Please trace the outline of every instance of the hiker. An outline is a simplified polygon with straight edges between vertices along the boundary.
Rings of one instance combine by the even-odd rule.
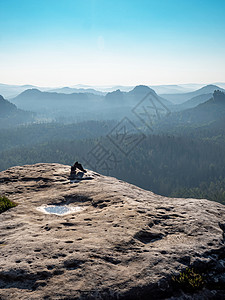
[[[86,173],[87,172],[82,166],[80,163],[77,162],[79,161],[75,162],[73,166],[71,166],[71,175],[76,175],[76,169],[78,169],[83,172]]]

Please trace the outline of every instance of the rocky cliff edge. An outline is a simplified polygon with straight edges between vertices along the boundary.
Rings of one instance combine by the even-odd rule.
[[[15,201],[18,205],[0,215],[0,299],[170,299],[224,299],[225,271],[224,233],[225,229],[225,206],[208,200],[171,198],[163,197],[111,177],[106,177],[89,170],[81,180],[69,181],[70,166],[56,164],[37,164],[18,167],[14,167],[0,173],[0,194],[5,195],[11,200]],[[193,268],[203,276],[204,282],[203,287],[192,292],[185,291],[175,284],[172,278],[187,268]],[[81,208],[65,215],[47,214],[39,209],[45,205],[66,205],[70,208]]]

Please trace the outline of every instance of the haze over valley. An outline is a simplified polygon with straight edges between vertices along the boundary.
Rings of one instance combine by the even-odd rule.
[[[9,100],[1,96],[0,135],[2,141],[1,146],[0,169],[3,170],[15,165],[29,164],[39,162],[56,162],[70,164],[76,159],[86,162],[87,167],[107,175],[111,175],[163,195],[185,196],[205,198],[223,202],[225,198],[224,181],[224,166],[222,162],[225,156],[224,124],[225,116],[225,94],[223,88],[213,85],[207,85],[191,92],[164,94],[158,94],[148,86],[140,85],[123,92],[119,89],[105,93],[90,89],[68,93],[57,91],[42,91],[36,88],[28,88]],[[102,149],[107,149],[103,160],[97,161],[94,155],[96,145],[101,145]]]

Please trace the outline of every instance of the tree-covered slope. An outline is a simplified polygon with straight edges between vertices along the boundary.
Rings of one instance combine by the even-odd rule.
[[[25,124],[33,121],[34,119],[34,114],[30,112],[24,111],[17,108],[16,105],[12,104],[12,103],[5,99],[0,95],[0,128],[5,128],[15,126],[22,124]]]

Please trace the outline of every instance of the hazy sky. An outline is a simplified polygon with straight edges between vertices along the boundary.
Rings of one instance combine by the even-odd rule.
[[[0,0],[0,82],[14,84],[32,84],[46,86],[85,84],[98,85],[119,85],[187,83],[193,82],[206,83],[225,81],[225,0],[145,0],[37,0]]]

